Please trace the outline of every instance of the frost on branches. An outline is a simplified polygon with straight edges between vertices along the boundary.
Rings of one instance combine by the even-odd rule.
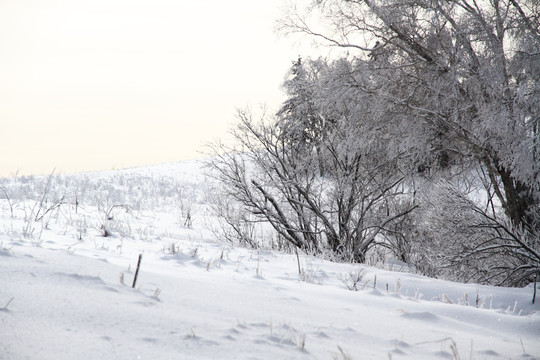
[[[364,262],[373,250],[398,258],[427,273],[466,281],[518,285],[534,281],[540,269],[540,86],[540,3],[531,0],[451,1],[423,0],[412,1],[332,0],[314,0],[305,10],[293,5],[279,24],[282,32],[307,34],[324,44],[348,50],[344,56],[331,59],[302,59],[295,62],[284,85],[288,98],[275,116],[256,121],[246,112],[240,113],[236,134],[241,146],[235,152],[220,156],[213,164],[225,186],[247,212],[270,223],[277,233],[295,246],[317,252],[329,251],[343,259]]]

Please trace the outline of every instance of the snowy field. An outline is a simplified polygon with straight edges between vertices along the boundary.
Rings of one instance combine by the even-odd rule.
[[[47,188],[47,177],[22,177],[0,181],[0,359],[467,359],[540,359],[540,293],[535,306],[531,303],[533,288],[502,288],[456,283],[427,278],[388,266],[384,269],[358,265],[332,263],[303,254],[295,255],[268,249],[246,249],[216,238],[210,229],[215,221],[208,210],[213,184],[203,176],[197,160],[136,169],[55,176]],[[132,288],[138,258],[143,254],[136,286]],[[62,205],[55,207],[55,201],[63,198]],[[192,225],[186,221],[189,212]]]

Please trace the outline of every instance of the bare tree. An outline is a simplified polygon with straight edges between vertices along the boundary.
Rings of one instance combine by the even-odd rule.
[[[270,121],[264,117],[256,122],[248,111],[240,111],[238,115],[239,124],[234,134],[240,147],[236,149],[229,149],[219,146],[215,147],[214,156],[208,163],[214,174],[221,182],[226,193],[248,212],[256,217],[251,221],[267,221],[279,235],[295,246],[307,252],[322,253],[330,251],[333,256],[343,260],[361,262],[366,261],[366,253],[381,240],[378,235],[388,229],[390,224],[412,211],[413,205],[396,212],[389,204],[406,197],[399,186],[404,178],[396,175],[392,163],[374,163],[363,152],[366,148],[364,142],[359,141],[360,127],[350,126],[355,121],[345,119],[329,130],[324,139],[318,142],[319,151],[312,145],[312,151],[306,151],[305,146],[291,143],[274,120]],[[325,160],[327,176],[320,176],[319,165],[321,155]]]

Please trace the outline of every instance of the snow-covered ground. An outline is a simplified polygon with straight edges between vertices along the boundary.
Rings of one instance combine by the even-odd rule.
[[[461,284],[428,278],[406,272],[356,265],[335,263],[300,254],[300,272],[296,255],[276,251],[235,247],[214,237],[208,226],[213,220],[206,209],[213,186],[204,178],[197,160],[136,169],[60,176],[50,187],[46,204],[39,206],[40,193],[46,178],[3,179],[0,205],[0,359],[439,359],[540,359],[540,300],[532,304],[532,287],[520,289]],[[38,209],[43,213],[61,194],[67,203],[48,212],[38,221]],[[131,286],[140,253],[142,259],[136,286]],[[187,210],[192,214],[192,228],[184,227]],[[110,231],[111,236],[103,237],[102,225]]]

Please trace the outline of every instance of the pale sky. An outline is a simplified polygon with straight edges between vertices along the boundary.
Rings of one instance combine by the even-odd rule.
[[[0,0],[0,176],[28,174],[65,173],[139,166],[199,157],[205,143],[224,136],[234,119],[235,108],[249,106],[256,107],[263,103],[275,108],[283,99],[280,85],[292,63],[302,53],[292,40],[274,34],[275,21],[280,15],[282,0],[207,0],[203,1],[167,0]]]

